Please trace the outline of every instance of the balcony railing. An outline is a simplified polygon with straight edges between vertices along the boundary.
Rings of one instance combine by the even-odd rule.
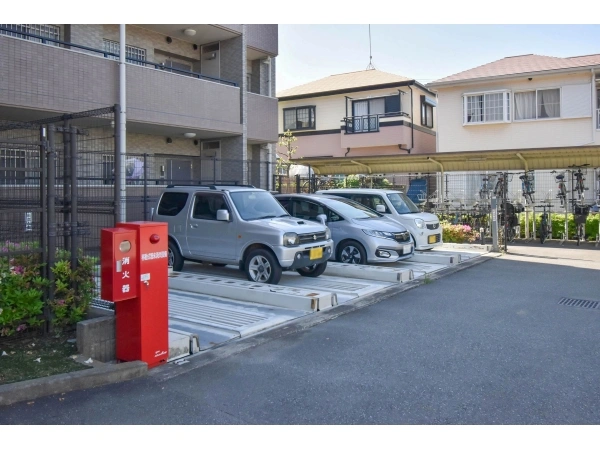
[[[24,38],[33,38],[37,39],[43,44],[49,44],[69,49],[74,48],[80,49],[102,55],[104,58],[119,59],[119,54],[92,48],[43,36],[18,31],[8,28],[0,27],[0,35],[10,34],[11,36],[18,35]],[[152,66],[156,69],[180,74],[195,78],[206,80],[237,87],[237,83],[230,81],[209,76],[177,68],[167,67],[162,64],[134,58],[126,57],[126,61],[140,65]]]
[[[342,120],[345,122],[346,132],[347,133],[375,132],[379,131],[379,114],[375,115],[370,115],[358,116],[346,117]]]
[[[391,113],[357,116],[352,116],[343,118],[342,121],[345,125],[346,133],[349,134],[354,133],[375,132],[379,132],[380,123],[381,119],[385,119],[390,118],[404,116],[408,117],[408,114],[404,112],[395,112]]]

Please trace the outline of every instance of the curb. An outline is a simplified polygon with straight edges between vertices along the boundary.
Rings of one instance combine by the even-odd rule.
[[[51,395],[60,394],[72,391],[86,389],[129,380],[146,376],[148,372],[147,364],[141,361],[135,361],[116,364],[105,364],[99,367],[63,374],[59,374],[47,377],[0,385],[0,406],[5,406],[22,401],[31,400]]]

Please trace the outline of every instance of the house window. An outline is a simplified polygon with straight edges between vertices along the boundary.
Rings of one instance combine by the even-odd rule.
[[[0,27],[7,28],[19,32],[26,33],[57,40],[60,40],[60,27],[54,25],[42,24],[0,24]],[[0,30],[0,34],[24,39],[36,42],[41,42],[41,39],[22,35],[17,33],[9,32],[11,31]],[[48,42],[49,45],[57,46],[60,44],[53,42]]]
[[[421,125],[425,126],[429,128],[433,128],[433,105],[427,101],[425,96],[423,94],[421,97]]]
[[[549,89],[521,92],[514,93],[515,101],[514,119],[517,121],[524,120],[533,120],[549,118],[560,118],[560,88]]]
[[[478,123],[487,123],[510,122],[510,93],[506,91],[488,92],[472,94],[467,94],[463,96],[463,124]]]
[[[126,45],[126,59],[134,59],[142,61],[146,61],[146,50],[141,48]],[[115,41],[104,39],[104,51],[105,51],[119,55],[120,53],[120,43]],[[143,66],[146,65],[142,62],[136,61],[129,61],[130,63]],[[115,60],[120,59],[116,56],[108,55],[107,58]]]
[[[316,121],[315,118],[315,106],[306,106],[302,107],[283,109],[284,118],[284,130],[314,129]]]

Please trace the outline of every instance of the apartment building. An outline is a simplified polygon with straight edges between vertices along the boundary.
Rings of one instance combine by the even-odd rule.
[[[154,156],[153,176],[166,179],[221,180],[255,184],[268,188],[270,161],[274,159],[274,146],[277,141],[276,59],[278,52],[278,25],[150,24],[126,26],[126,153],[131,154],[148,154]],[[0,120],[26,121],[112,106],[119,103],[119,25],[38,24],[34,25],[0,25]],[[20,161],[7,161],[21,156],[3,147],[4,168],[9,164],[20,167]]]
[[[435,118],[436,103],[435,94],[413,79],[372,69],[334,75],[279,92],[279,133],[289,130],[299,139],[295,144],[298,148],[295,158],[342,157],[350,158],[386,155],[391,156],[435,152],[437,122]]]

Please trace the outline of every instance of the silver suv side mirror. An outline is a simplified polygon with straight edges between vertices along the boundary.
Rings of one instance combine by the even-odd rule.
[[[318,219],[321,224],[326,225],[326,222],[327,218],[325,214],[318,214],[316,218]]]
[[[230,220],[229,211],[224,209],[219,209],[221,210],[217,210],[217,220],[220,221],[228,221]]]
[[[377,205],[376,206],[376,211],[380,213],[385,213],[386,209],[385,205],[379,204]]]

